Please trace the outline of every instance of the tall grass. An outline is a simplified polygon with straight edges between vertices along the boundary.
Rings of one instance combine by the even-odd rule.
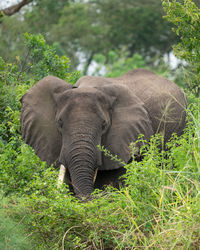
[[[10,198],[11,199],[6,199],[4,198],[2,192],[0,195],[0,249],[5,250],[15,249],[16,250],[25,250],[30,249],[34,246],[34,242],[30,239],[32,234],[28,231],[28,227],[23,224],[23,221],[27,213],[23,214],[23,207]],[[16,214],[16,209],[21,211],[17,217]]]

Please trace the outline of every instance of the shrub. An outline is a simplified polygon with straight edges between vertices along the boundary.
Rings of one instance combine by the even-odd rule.
[[[65,56],[58,56],[54,47],[47,44],[44,38],[41,34],[37,35],[33,35],[31,34],[25,33],[25,44],[27,48],[27,53],[26,57],[24,61],[26,65],[22,65],[22,67],[27,70],[33,74],[35,80],[37,81],[44,77],[45,76],[49,75],[53,75],[58,77],[71,83],[75,83],[79,76],[80,77],[78,72],[71,72],[70,74],[69,69],[70,65],[69,58]]]
[[[3,194],[1,192],[0,197],[0,249],[14,249],[19,250],[34,249],[34,243],[30,238],[31,235],[29,231],[28,233],[28,228],[23,225],[23,219],[24,221],[26,215],[27,214],[23,215],[24,209],[21,205],[18,205],[17,210],[21,209],[20,210],[20,216],[16,217],[13,215],[16,214],[16,201],[11,199],[5,199]]]
[[[200,10],[198,6],[191,0],[185,0],[180,2],[175,0],[170,1],[168,0],[163,0],[163,4],[164,10],[166,14],[165,18],[169,21],[174,25],[173,31],[180,37],[180,41],[177,45],[173,46],[173,50],[175,55],[179,58],[186,61],[189,68],[187,72],[187,87],[193,92],[197,95],[199,95],[200,91],[199,83],[200,75],[200,28],[199,30],[200,24]]]

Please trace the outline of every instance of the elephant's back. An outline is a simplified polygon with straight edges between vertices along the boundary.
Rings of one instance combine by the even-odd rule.
[[[114,82],[116,83],[126,85],[130,90],[132,92],[143,101],[143,102],[148,104],[149,101],[154,98],[156,99],[167,94],[168,95],[173,95],[178,97],[179,93],[182,93],[181,89],[175,84],[167,79],[152,72],[148,70],[144,69],[136,69],[128,72],[122,76],[117,78],[112,78],[113,84]]]
[[[137,69],[133,70],[118,78],[112,79],[116,83],[126,85],[144,104],[151,118],[154,132],[160,132],[165,134],[165,138],[167,141],[173,132],[180,134],[185,126],[185,108],[187,105],[187,98],[183,91],[174,83],[169,80],[150,71],[145,69]],[[166,135],[166,131],[168,131]]]

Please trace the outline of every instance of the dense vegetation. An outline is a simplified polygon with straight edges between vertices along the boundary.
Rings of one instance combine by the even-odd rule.
[[[31,148],[24,143],[20,135],[20,98],[36,81],[46,75],[53,74],[73,84],[81,76],[78,71],[71,72],[69,58],[57,50],[65,37],[59,39],[60,44],[48,45],[42,35],[31,35],[27,33],[24,35],[25,43],[19,40],[14,47],[10,45],[10,60],[16,56],[16,62],[6,62],[6,57],[0,59],[0,190],[0,249],[7,249],[135,249],[142,247],[148,249],[198,249],[200,240],[200,139],[199,92],[200,69],[199,65],[200,33],[199,29],[200,17],[199,8],[190,0],[182,2],[163,0],[163,4],[167,19],[172,23],[179,38],[179,44],[173,48],[178,58],[186,60],[185,74],[183,85],[191,103],[188,112],[188,122],[184,133],[179,139],[175,134],[167,145],[168,150],[160,153],[157,146],[161,138],[157,135],[152,138],[149,145],[140,149],[144,159],[140,162],[134,161],[127,166],[126,185],[118,190],[109,187],[103,192],[95,190],[95,200],[85,203],[81,202],[67,192],[67,186],[57,187],[57,179],[58,171],[52,167],[47,167],[45,163],[40,161]],[[141,54],[139,49],[137,53],[131,54],[127,43],[121,50],[115,43],[113,48],[105,44],[106,52],[102,48],[94,52],[93,59],[99,64],[95,74],[100,74],[103,66],[107,76],[117,76],[132,68],[143,67],[149,68],[182,83],[183,77],[178,69],[177,74],[169,74],[169,66],[163,63],[158,66],[155,61],[147,60],[148,53]],[[58,3],[46,0],[36,2],[36,11],[27,12],[25,18],[32,20],[33,33],[38,29],[42,32],[48,31],[52,27],[59,32],[58,26],[69,24],[65,16],[76,20],[80,17],[86,28],[89,22],[87,18],[95,18],[92,16],[80,14],[93,6],[100,5],[101,1],[89,1],[89,6],[77,0],[77,5],[69,2],[65,7],[62,0]],[[56,18],[43,25],[37,21],[40,16],[37,7],[42,11],[41,5],[46,7],[50,13],[57,4],[63,4],[57,8],[54,14],[59,16],[61,6],[64,14],[58,22]],[[3,19],[3,25],[10,25],[17,33],[16,26],[11,22],[16,22],[17,17]],[[82,24],[77,30],[78,21],[74,21],[72,31],[79,33],[82,40],[84,32]],[[88,51],[81,43],[73,44],[71,37],[66,43]],[[24,27],[29,22],[18,19],[18,23]],[[97,34],[102,35],[97,26],[91,26]],[[134,1],[141,7],[147,1]],[[99,15],[103,22],[109,23],[103,16]],[[128,0],[124,2],[124,9],[129,4]],[[121,0],[116,6],[119,13]],[[111,18],[109,25],[116,24]],[[23,48],[24,57],[20,52],[19,48]],[[141,44],[141,48],[151,49]],[[134,152],[134,143],[130,148]],[[102,12],[105,5],[101,4]],[[71,11],[77,15],[72,16]],[[119,48],[113,52],[114,47]],[[114,2],[110,0],[106,4]],[[88,49],[92,48],[91,44]]]

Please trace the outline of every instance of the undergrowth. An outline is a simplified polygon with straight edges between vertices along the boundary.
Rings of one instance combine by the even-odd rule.
[[[23,250],[31,249],[34,245],[34,243],[32,239],[31,238],[32,233],[27,229],[29,229],[23,222],[26,216],[27,216],[26,212],[24,213],[25,209],[23,207],[20,203],[20,198],[16,203],[16,198],[12,199],[11,197],[9,198],[5,198],[5,194],[1,193],[0,196],[0,249],[4,249],[6,250],[10,249]]]

